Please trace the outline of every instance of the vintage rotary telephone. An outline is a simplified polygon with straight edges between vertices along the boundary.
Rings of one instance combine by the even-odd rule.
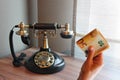
[[[73,31],[70,31],[69,28],[69,24],[61,25],[56,24],[58,23],[36,23],[32,25],[23,25],[25,24],[21,22],[19,25],[15,25],[11,30],[9,36],[9,40],[11,53],[13,58],[13,65],[17,67],[21,66],[22,65],[23,65],[29,70],[35,73],[49,74],[54,73],[60,71],[64,68],[65,64],[64,59],[50,49],[48,45],[48,39],[47,34],[51,34],[54,30],[55,33],[53,34],[56,34],[56,31],[59,29],[65,29],[63,30],[62,30],[60,34],[62,38],[68,38],[66,39],[72,38],[73,34]],[[13,38],[14,28],[20,28],[20,30],[15,33],[19,35],[20,35],[23,43],[27,45],[31,44],[30,43],[30,40],[29,35],[26,29],[25,28],[36,30],[39,30],[41,35],[42,33],[43,35],[43,47],[41,47],[39,51],[34,53],[30,58],[26,59],[24,63],[23,64],[24,57],[27,55],[23,53],[20,54],[20,56],[16,56],[14,50],[13,42]]]

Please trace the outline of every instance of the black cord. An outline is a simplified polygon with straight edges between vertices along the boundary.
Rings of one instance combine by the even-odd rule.
[[[14,33],[13,29],[18,26],[14,26],[10,31],[9,36],[9,40],[10,48],[13,59],[13,65],[17,67],[22,66],[20,65],[24,65],[20,62],[23,60],[24,60],[24,58],[26,55],[27,54],[21,53],[20,56],[17,57],[15,54],[14,50],[13,41],[13,33]]]
[[[14,31],[12,30],[15,28],[14,26],[10,32],[9,37],[9,41],[11,53],[13,57],[13,58],[15,61],[17,57],[16,56],[14,51],[13,42],[13,35]]]

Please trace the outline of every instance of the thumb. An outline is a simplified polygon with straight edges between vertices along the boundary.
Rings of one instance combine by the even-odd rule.
[[[88,56],[86,61],[89,62],[91,62],[93,59],[95,52],[95,50],[93,46],[90,46],[88,49]]]

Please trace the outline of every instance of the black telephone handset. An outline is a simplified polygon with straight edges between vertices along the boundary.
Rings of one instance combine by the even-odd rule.
[[[13,65],[17,67],[18,67],[22,65],[23,65],[30,71],[35,72],[33,73],[49,74],[61,71],[64,68],[65,64],[64,59],[55,52],[50,49],[48,45],[47,30],[54,30],[58,29],[65,28],[65,29],[66,30],[61,32],[61,37],[66,38],[71,38],[73,33],[72,31],[69,31],[69,26],[68,24],[64,27],[57,25],[59,24],[53,23],[37,23],[33,25],[25,25],[22,23],[18,24],[20,25],[16,25],[15,27],[14,26],[10,32],[9,38],[10,48],[13,59]],[[26,30],[23,28],[30,28],[39,30],[43,30],[42,33],[43,35],[44,33],[43,40],[43,47],[41,47],[39,51],[35,52],[32,56],[25,60],[24,64],[22,64],[22,59],[23,61],[25,56],[27,56],[23,53],[21,53],[21,55],[17,57],[15,54],[13,44],[13,31],[14,33],[13,29],[16,28],[20,28],[21,29],[17,32],[16,33],[20,35],[21,35],[21,39],[24,44],[29,45],[30,43],[30,39],[28,35]]]

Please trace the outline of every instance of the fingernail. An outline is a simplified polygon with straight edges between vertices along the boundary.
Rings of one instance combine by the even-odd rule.
[[[92,46],[90,46],[89,49],[90,53],[92,51],[94,51],[94,47]]]

